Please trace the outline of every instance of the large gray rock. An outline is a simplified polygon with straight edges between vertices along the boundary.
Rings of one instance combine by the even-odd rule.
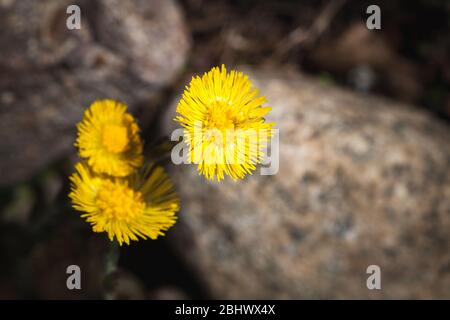
[[[0,187],[28,178],[49,163],[73,149],[72,145],[75,137],[75,123],[81,119],[83,112],[94,99],[110,98],[125,101],[133,112],[143,108],[147,119],[152,107],[150,101],[156,97],[163,87],[168,85],[177,78],[187,58],[189,47],[189,37],[180,8],[173,0],[129,1],[102,0],[92,1],[62,1],[58,0],[36,1],[31,0],[17,1],[0,0],[0,20],[2,24],[0,31],[0,162]],[[67,8],[72,3],[81,7],[81,30],[68,30],[66,26]]]
[[[280,130],[280,166],[278,174],[271,176],[254,175],[238,182],[210,183],[197,174],[194,167],[185,165],[174,167],[172,175],[181,196],[182,209],[179,222],[169,235],[180,253],[201,276],[213,296],[219,298],[450,298],[450,177],[449,173],[450,149],[448,142],[450,131],[443,123],[422,111],[378,97],[359,95],[298,75],[279,72],[259,71],[254,74],[255,83],[274,108],[268,119],[276,121]],[[370,264],[381,267],[381,290],[368,290],[366,269]],[[167,125],[173,121],[174,113],[173,107],[165,119]]]

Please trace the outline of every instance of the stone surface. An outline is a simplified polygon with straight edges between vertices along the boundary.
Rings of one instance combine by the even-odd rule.
[[[280,130],[280,166],[278,174],[271,176],[254,175],[240,182],[210,183],[197,174],[193,165],[173,166],[172,175],[181,197],[182,208],[180,220],[169,234],[179,252],[202,276],[205,285],[215,298],[450,298],[450,235],[450,150],[448,142],[450,131],[443,123],[422,111],[378,97],[361,95],[320,83],[316,80],[290,73],[248,70],[273,109],[268,119],[276,121]],[[367,290],[368,265],[378,265],[381,269],[381,290]],[[173,128],[174,107],[166,114],[165,123]]]
[[[140,300],[144,299],[145,295],[143,286],[137,278],[132,274],[124,270],[119,269],[114,272],[107,277],[104,282],[105,282],[104,288],[105,293],[104,295],[106,299],[111,300]]]
[[[148,119],[152,109],[151,99],[156,99],[160,90],[177,78],[185,62],[189,48],[189,39],[180,8],[174,1],[161,0],[141,1],[137,0],[127,1],[61,1],[57,0],[41,1],[4,1],[0,2],[0,19],[3,23],[0,33],[0,120],[0,170],[2,174],[0,186],[6,186],[28,178],[49,163],[73,149],[72,145],[75,137],[75,123],[81,119],[83,110],[95,99],[110,98],[126,102],[134,112],[141,110]],[[81,9],[81,30],[68,30],[66,26],[68,4],[78,4]]]

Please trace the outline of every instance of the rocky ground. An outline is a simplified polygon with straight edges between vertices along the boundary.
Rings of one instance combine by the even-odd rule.
[[[351,1],[322,2],[312,1],[251,1],[238,5],[232,1],[116,0],[78,1],[83,14],[83,29],[73,32],[64,27],[68,1],[0,1],[0,46],[0,298],[360,298],[450,298],[449,228],[450,224],[450,149],[447,142],[450,135],[448,111],[450,73],[448,55],[450,43],[439,35],[448,34],[450,9],[444,1],[433,5],[420,1],[410,7],[424,13],[425,24],[412,18],[411,12],[384,1],[385,30],[371,34],[360,22],[362,4]],[[67,178],[77,157],[74,152],[75,124],[92,100],[107,97],[125,101],[142,126],[147,157],[155,157],[157,143],[165,141],[173,128],[174,107],[191,75],[198,74],[221,62],[248,73],[274,109],[269,116],[280,130],[279,170],[276,175],[262,176],[258,172],[242,182],[209,183],[196,174],[194,167],[165,162],[183,202],[179,221],[164,239],[143,242],[121,249],[118,272],[103,282],[109,243],[92,231],[69,206]],[[83,291],[67,291],[65,266],[76,263],[83,269]],[[382,269],[382,290],[368,291],[366,268],[374,263]]]
[[[450,130],[444,123],[413,107],[382,98],[359,94],[327,85],[309,77],[277,71],[248,70],[255,82],[267,96],[273,108],[268,120],[275,121],[280,132],[279,159],[279,173],[265,177],[257,173],[242,182],[209,183],[200,178],[193,167],[183,165],[173,168],[173,176],[182,198],[183,207],[180,221],[171,238],[182,256],[199,271],[205,284],[217,298],[433,298],[449,297],[450,279],[449,239],[446,233],[450,225],[449,177],[450,149],[445,146]],[[383,276],[383,290],[369,291],[366,286],[366,268],[370,265],[380,265]],[[168,121],[174,117],[173,108],[166,115]]]

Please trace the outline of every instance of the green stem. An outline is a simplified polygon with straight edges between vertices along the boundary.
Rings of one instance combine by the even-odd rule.
[[[106,277],[117,270],[120,256],[120,248],[119,244],[115,241],[112,241],[110,247],[109,251],[106,256],[105,277]]]

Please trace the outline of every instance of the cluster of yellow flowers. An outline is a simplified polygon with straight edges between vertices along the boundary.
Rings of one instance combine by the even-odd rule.
[[[78,125],[78,136],[75,144],[79,149],[80,157],[86,159],[75,166],[76,171],[70,178],[72,185],[70,196],[74,208],[83,212],[82,217],[92,224],[94,232],[106,232],[112,242],[115,238],[120,244],[143,238],[155,239],[175,223],[176,213],[179,209],[179,199],[173,190],[173,186],[163,169],[153,164],[143,166],[142,141],[139,135],[139,128],[134,118],[126,110],[126,105],[112,100],[101,100],[93,103],[85,113],[83,119]],[[271,108],[262,106],[266,101],[265,96],[260,96],[247,77],[242,72],[232,71],[228,74],[224,65],[220,68],[215,67],[201,77],[194,77],[184,93],[177,107],[178,116],[174,119],[184,127],[184,138],[189,148],[189,160],[197,165],[198,172],[210,180],[217,178],[219,182],[226,174],[234,180],[245,178],[246,174],[251,174],[262,161],[265,146],[271,136],[274,124],[266,122],[264,118]]]
[[[80,157],[87,159],[75,165],[76,172],[70,177],[72,183],[70,195],[74,208],[83,212],[82,217],[91,224],[94,232],[107,232],[108,236],[112,242],[115,238],[121,246],[124,243],[129,244],[131,240],[137,241],[139,237],[155,239],[174,224],[176,220],[175,214],[179,209],[179,200],[173,189],[173,185],[162,168],[153,164],[143,166],[142,141],[139,135],[139,128],[133,116],[127,113],[127,106],[119,102],[111,100],[100,100],[93,103],[85,113],[83,119],[78,125],[78,136],[75,144],[79,149]]]

